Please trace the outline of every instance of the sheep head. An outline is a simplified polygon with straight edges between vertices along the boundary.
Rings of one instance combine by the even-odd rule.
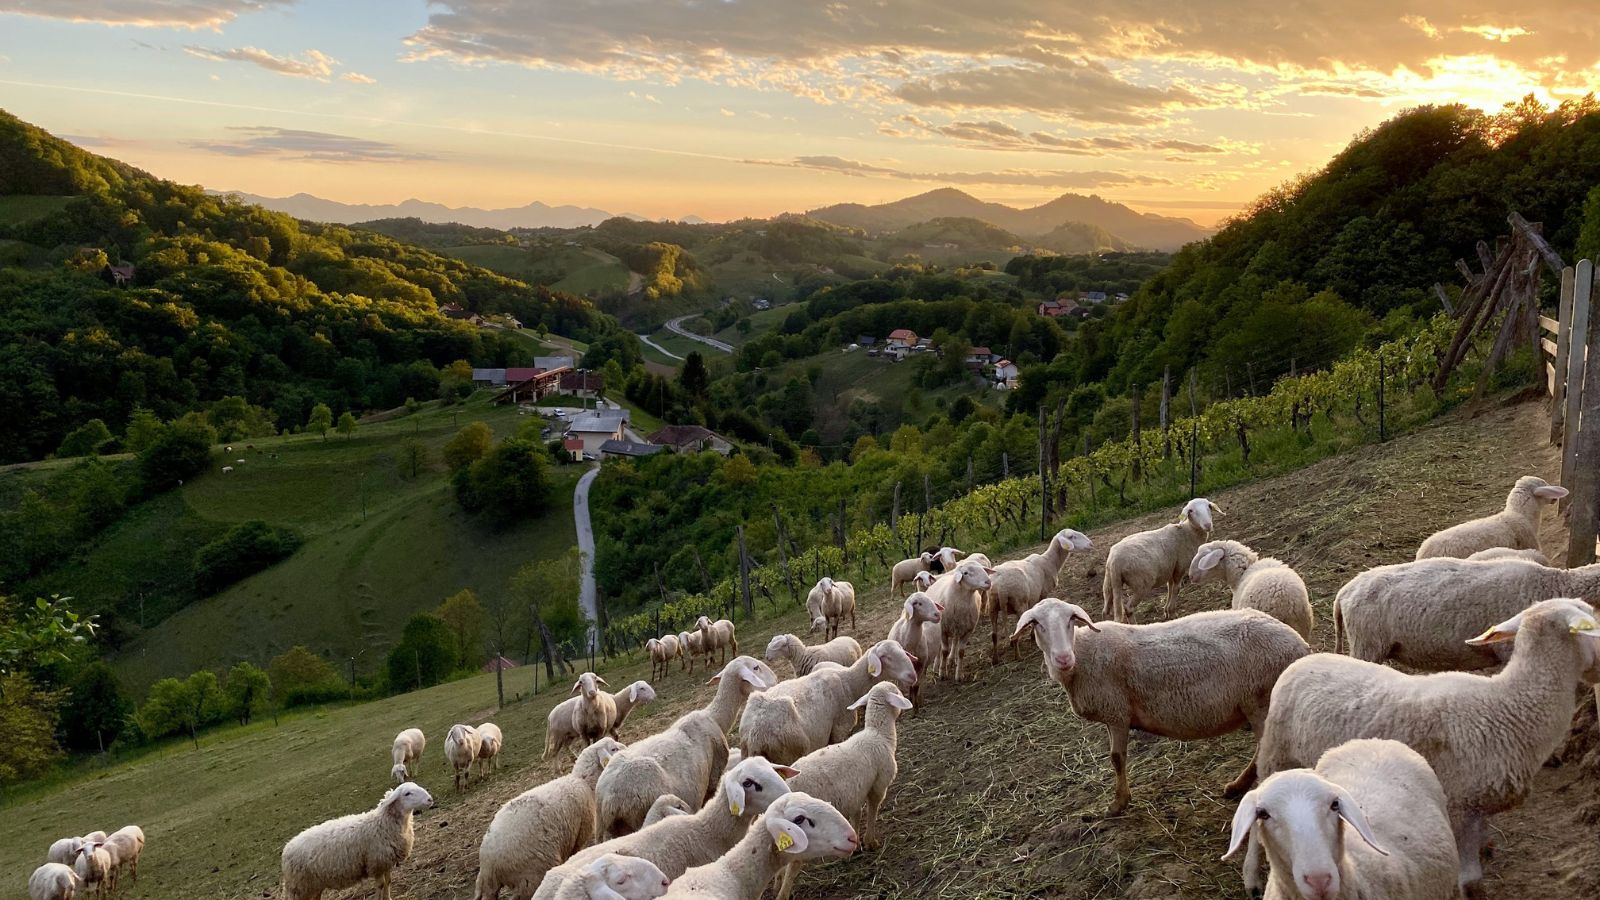
[[[1083,608],[1050,596],[1044,599],[1021,615],[1011,639],[1013,643],[1030,630],[1041,651],[1046,668],[1052,679],[1065,686],[1076,664],[1074,628],[1085,627],[1093,631],[1099,631]]]
[[[413,782],[405,782],[387,793],[380,805],[380,809],[398,817],[403,817],[416,811],[432,807],[435,801],[429,792]]]
[[[878,642],[864,654],[860,664],[864,665],[869,676],[877,680],[891,681],[902,688],[908,690],[917,683],[917,677],[915,664],[903,646],[896,641],[887,639]]]
[[[581,877],[591,900],[652,900],[665,894],[670,885],[670,880],[654,863],[641,858],[608,853],[597,858],[584,869]]]
[[[1600,622],[1593,607],[1582,599],[1568,598],[1556,598],[1539,602],[1466,642],[1470,645],[1481,646],[1512,640],[1520,633],[1528,632],[1541,633],[1556,637],[1563,631],[1572,640],[1576,641],[1579,655],[1579,678],[1587,684],[1600,684]]]
[[[1179,524],[1191,524],[1197,529],[1209,535],[1213,527],[1213,516],[1219,516],[1223,513],[1217,505],[1205,498],[1196,498],[1189,501],[1183,508],[1178,520]]]
[[[1076,530],[1068,528],[1058,532],[1055,537],[1055,542],[1066,552],[1082,552],[1092,549],[1093,545],[1092,540],[1086,535]]]
[[[801,773],[797,770],[788,766],[773,764],[760,755],[742,759],[722,776],[722,787],[727,799],[729,813],[734,816],[757,815],[767,810],[773,801],[789,792],[787,780]]]
[[[800,860],[850,856],[859,846],[859,838],[844,816],[829,803],[802,792],[791,792],[775,800],[762,820],[777,852],[787,858]]]
[[[1242,847],[1254,828],[1267,847],[1290,867],[1295,888],[1305,900],[1319,900],[1340,896],[1345,826],[1351,829],[1376,852],[1386,856],[1389,852],[1380,846],[1361,807],[1348,791],[1308,769],[1295,769],[1274,774],[1242,799],[1233,819],[1230,847],[1223,859],[1231,857]]]

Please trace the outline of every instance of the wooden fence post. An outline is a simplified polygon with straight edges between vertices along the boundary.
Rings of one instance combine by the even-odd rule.
[[[1134,447],[1134,452],[1132,462],[1132,476],[1139,481],[1143,481],[1142,452],[1142,432],[1141,421],[1142,391],[1140,385],[1136,384],[1131,388],[1132,398],[1132,436]]]
[[[750,570],[749,559],[746,553],[746,547],[744,533],[744,527],[741,523],[737,529],[738,547],[740,559],[740,573],[744,611],[747,621],[754,618],[753,600],[750,588]]]
[[[1189,494],[1191,498],[1197,495],[1197,485],[1199,473],[1199,451],[1198,418],[1196,391],[1197,374],[1195,368],[1190,368],[1189,397],[1191,409],[1192,431],[1189,449],[1190,461],[1190,490]]]
[[[1573,298],[1575,286],[1575,269],[1570,266],[1563,268],[1557,312],[1556,352],[1552,368],[1551,381],[1551,425],[1550,440],[1552,444],[1560,444],[1564,435],[1566,392],[1567,362],[1571,337],[1571,321],[1573,314]]]
[[[1575,271],[1571,323],[1568,329],[1567,367],[1564,376],[1567,388],[1562,451],[1561,484],[1571,489],[1578,449],[1577,433],[1579,422],[1587,354],[1591,352],[1600,352],[1600,348],[1595,348],[1586,343],[1591,318],[1593,262],[1588,259],[1578,262]],[[1563,501],[1563,510],[1573,501],[1570,496]]]
[[[1585,348],[1585,362],[1582,376],[1568,380],[1569,396],[1580,396],[1578,425],[1570,448],[1563,447],[1564,457],[1570,454],[1573,464],[1570,483],[1563,482],[1570,489],[1568,567],[1585,566],[1595,562],[1597,528],[1600,524],[1600,316],[1596,316],[1592,308],[1594,265],[1589,259],[1578,262],[1575,274],[1574,306],[1583,305],[1588,313],[1583,331],[1578,331],[1575,323],[1571,338],[1572,358],[1581,343]]]
[[[1162,389],[1159,414],[1164,447],[1163,458],[1167,460],[1171,460],[1172,450],[1170,431],[1170,403],[1171,397],[1170,374],[1170,365],[1164,367],[1162,381]]]

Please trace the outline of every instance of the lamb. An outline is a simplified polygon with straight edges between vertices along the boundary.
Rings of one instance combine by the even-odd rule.
[[[795,764],[799,772],[789,783],[791,791],[803,792],[832,805],[858,826],[864,849],[874,849],[882,844],[877,827],[877,817],[887,791],[897,775],[897,720],[901,712],[914,706],[893,683],[881,682],[852,704],[851,709],[865,707],[865,728],[845,741],[821,748],[807,755]],[[788,900],[799,867],[791,865],[784,867],[776,900]]]
[[[707,707],[685,714],[664,731],[634,743],[608,766],[597,787],[598,821],[605,836],[614,837],[637,831],[651,804],[662,794],[674,793],[696,810],[716,791],[717,775],[724,768],[727,755],[727,736],[748,696],[777,684],[777,678],[769,666],[748,656],[737,656],[710,680],[718,687]]]
[[[697,626],[702,636],[702,646],[707,658],[707,666],[711,666],[711,658],[714,652],[721,651],[721,656],[718,665],[726,665],[730,647],[733,655],[737,656],[739,652],[734,623],[726,618],[714,622],[707,616],[701,616],[697,621]]]
[[[1541,767],[1567,735],[1575,711],[1577,682],[1600,683],[1600,629],[1593,607],[1581,600],[1559,598],[1541,601],[1472,639],[1479,645],[1515,640],[1509,663],[1494,677],[1458,672],[1411,675],[1380,665],[1333,654],[1316,654],[1286,668],[1272,694],[1270,710],[1257,749],[1257,769],[1264,776],[1307,763],[1333,747],[1353,738],[1382,737],[1404,742],[1426,757],[1443,786],[1458,850],[1459,882],[1469,897],[1480,895],[1481,855],[1488,817],[1521,804]]]
[[[397,783],[403,783],[412,777],[411,765],[421,759],[426,745],[425,734],[418,728],[408,728],[398,733],[392,744],[392,766],[391,775]]]
[[[667,817],[647,829],[609,840],[579,852],[564,864],[550,871],[534,896],[540,898],[552,897],[582,868],[603,855],[614,854],[637,857],[654,863],[670,878],[675,878],[689,868],[712,861],[736,844],[769,804],[789,791],[786,779],[795,776],[795,770],[758,758],[748,758],[715,779],[716,790],[712,800],[692,814]],[[620,764],[620,757],[612,766]]]
[[[810,673],[818,663],[831,661],[847,667],[861,657],[862,651],[859,643],[851,637],[838,637],[824,644],[808,647],[794,634],[778,634],[771,639],[764,655],[769,664],[781,658],[787,658],[794,668],[797,677],[802,677]]]
[[[980,595],[991,587],[994,569],[968,558],[937,580],[927,593],[942,610],[939,626],[941,642],[940,677],[962,680],[966,644],[979,621]]]
[[[1409,900],[1457,900],[1455,840],[1451,832],[1443,787],[1425,759],[1406,745],[1387,739],[1352,740],[1323,754],[1314,770],[1294,769],[1276,773],[1243,797],[1233,819],[1231,844],[1223,859],[1233,856],[1249,837],[1252,846],[1246,872],[1247,889],[1258,890],[1259,846],[1264,847],[1271,867],[1265,900],[1296,900],[1308,896],[1337,900],[1341,898],[1405,898]]]
[[[113,880],[120,883],[120,867],[127,866],[134,883],[137,883],[138,862],[143,850],[146,840],[143,830],[138,825],[128,825],[114,832],[107,838],[107,848],[114,848],[114,855],[119,871]]]
[[[1475,552],[1464,558],[1474,561],[1489,561],[1505,559],[1519,559],[1533,562],[1545,566],[1552,566],[1551,562],[1547,556],[1537,549],[1526,549],[1520,550],[1504,547],[1496,547]]]
[[[583,749],[570,773],[528,790],[499,807],[480,844],[475,900],[496,900],[504,887],[516,898],[529,898],[547,872],[593,841],[596,810],[595,787],[605,766],[624,746],[612,738],[602,738]]]
[[[464,784],[470,787],[471,769],[477,758],[481,743],[481,738],[474,727],[456,723],[448,732],[444,748],[446,760],[454,771],[454,787],[458,790],[462,789]]]
[[[576,681],[571,692],[576,695],[579,702],[572,711],[572,729],[585,745],[591,744],[609,731],[617,718],[615,702],[610,694],[599,690],[599,686],[609,686],[602,677],[586,671]]]
[[[1314,622],[1314,614],[1305,583],[1295,571],[1273,557],[1262,558],[1252,549],[1237,541],[1221,540],[1202,544],[1196,551],[1188,571],[1189,580],[1195,584],[1221,581],[1228,585],[1232,594],[1231,609],[1251,608],[1260,610],[1287,624],[1309,642]]]
[[[1373,568],[1355,577],[1338,591],[1334,605],[1335,649],[1342,653],[1347,640],[1352,657],[1370,662],[1396,661],[1424,671],[1473,670],[1498,665],[1510,657],[1503,645],[1476,646],[1467,643],[1482,622],[1502,621],[1541,600],[1563,596],[1600,601],[1600,564],[1571,569],[1557,569],[1518,559],[1475,561],[1442,557]]]
[[[608,854],[593,861],[579,875],[554,896],[554,900],[650,900],[663,896],[670,886],[670,880],[654,863],[634,857]]]
[[[416,784],[408,782],[390,790],[373,810],[333,819],[305,829],[285,844],[281,859],[283,886],[286,900],[318,900],[324,892],[354,886],[371,878],[377,881],[380,900],[391,900],[391,871],[405,861],[414,846],[414,812],[434,806],[432,795]]]
[[[1007,561],[995,566],[991,585],[984,602],[991,624],[991,660],[997,664],[1001,656],[1001,634],[1009,614],[1020,615],[1044,598],[1054,594],[1057,578],[1070,552],[1092,550],[1092,542],[1088,536],[1070,528],[1059,531],[1050,541],[1043,552],[1031,554],[1024,559]]]
[[[77,891],[80,881],[75,871],[67,865],[56,862],[47,862],[35,869],[28,879],[29,900],[72,900]]]
[[[693,674],[694,668],[694,656],[704,654],[704,637],[698,630],[682,632],[678,635],[680,646],[680,670],[686,669],[688,673]]]
[[[71,867],[77,857],[79,848],[84,844],[84,837],[68,837],[54,841],[47,852],[47,861],[64,865]]]
[[[935,558],[934,553],[924,552],[918,556],[906,559],[896,563],[891,569],[891,596],[899,596],[901,587],[912,582],[918,574],[929,572]]]
[[[485,768],[498,770],[498,754],[503,748],[504,740],[502,730],[493,723],[485,723],[477,727],[480,739],[480,744],[477,756],[477,763],[481,777]]]
[[[114,885],[115,865],[110,851],[105,850],[105,838],[92,840],[86,839],[79,849],[73,867],[76,876],[86,890],[91,890],[98,896],[105,896]]]
[[[677,636],[669,634],[658,638],[651,638],[646,644],[646,648],[651,657],[652,662],[651,681],[655,680],[659,671],[660,677],[665,678],[670,671],[670,664],[673,659],[679,657],[684,651]]]
[[[1196,498],[1186,503],[1176,523],[1127,536],[1115,544],[1108,555],[1102,588],[1104,605],[1103,616],[1118,622],[1132,622],[1135,609],[1141,598],[1163,583],[1168,586],[1164,617],[1171,618],[1179,585],[1188,570],[1197,548],[1211,533],[1214,515],[1221,515],[1221,510],[1208,499]]]
[[[672,816],[690,814],[694,811],[689,809],[687,803],[675,795],[667,794],[658,798],[651,806],[642,823],[641,830],[646,829],[665,818]]]
[[[913,661],[916,678],[910,689],[911,702],[915,705],[919,701],[922,679],[931,661],[936,660],[941,654],[942,639],[940,625],[943,609],[925,592],[917,591],[905,600],[901,617],[892,625],[888,634],[888,639],[899,643],[906,651]]]
[[[665,897],[758,898],[780,868],[786,865],[795,866],[818,859],[848,857],[859,847],[859,840],[854,829],[839,811],[825,802],[801,792],[790,792],[775,800],[762,817],[729,852],[713,862],[690,869],[674,880]]]
[[[1161,623],[1138,625],[1108,622],[1095,625],[1080,606],[1047,597],[1020,617],[1013,641],[1031,630],[1043,654],[1046,675],[1066,690],[1073,711],[1081,718],[1107,726],[1117,793],[1107,815],[1116,817],[1126,810],[1131,798],[1127,776],[1127,739],[1131,727],[1162,737],[1189,740],[1218,737],[1249,723],[1258,737],[1267,719],[1269,699],[1281,671],[1310,652],[1306,642],[1291,628],[1264,613],[1252,609],[1204,612]],[[1252,784],[1256,769],[1254,761],[1224,790],[1224,797],[1236,797]]]
[[[1538,531],[1543,504],[1553,504],[1569,494],[1566,488],[1551,484],[1536,476],[1524,476],[1519,478],[1509,493],[1501,512],[1452,526],[1430,536],[1420,545],[1415,558],[1419,560],[1435,557],[1466,557],[1477,551],[1497,547],[1516,549],[1539,549]]]
[[[843,670],[824,670],[782,683],[750,698],[739,723],[740,749],[746,759],[760,755],[777,764],[791,764],[804,755],[829,744],[845,740],[857,721],[850,704],[878,681],[891,680],[909,690],[916,682],[915,667],[905,649],[891,639],[878,642],[850,667]]]

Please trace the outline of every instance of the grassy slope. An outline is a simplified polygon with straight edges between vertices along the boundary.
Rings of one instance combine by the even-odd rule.
[[[1242,896],[1235,865],[1219,862],[1232,809],[1218,792],[1249,758],[1249,734],[1185,744],[1136,736],[1129,756],[1135,805],[1118,821],[1098,818],[1112,792],[1103,728],[1074,718],[1059,689],[1043,680],[1031,648],[1024,662],[987,663],[987,626],[980,626],[968,658],[976,683],[928,687],[921,710],[902,724],[899,779],[884,810],[885,849],[804,871],[797,897],[1080,898],[1208,898]],[[484,676],[387,700],[227,733],[194,752],[180,746],[15,805],[0,820],[0,878],[18,884],[52,837],[93,827],[139,820],[150,835],[148,877],[130,897],[261,896],[275,884],[280,843],[304,826],[335,814],[369,807],[384,789],[388,741],[401,726],[419,724],[435,742],[452,721],[479,722],[492,714],[493,677]],[[1283,559],[1305,575],[1319,610],[1316,644],[1329,644],[1328,605],[1337,586],[1367,566],[1406,559],[1422,536],[1473,511],[1492,508],[1505,483],[1526,471],[1548,472],[1554,453],[1528,436],[1542,433],[1543,409],[1535,403],[1460,415],[1382,446],[1366,446],[1287,475],[1212,494],[1226,512],[1221,531]],[[545,711],[565,694],[548,692],[492,715],[507,733],[506,767],[464,796],[451,793],[436,742],[430,743],[420,780],[441,798],[441,807],[420,820],[416,853],[396,878],[397,897],[470,898],[478,840],[500,802],[557,774],[556,766],[535,762]],[[1506,816],[1488,876],[1495,896],[1576,900],[1596,893],[1596,820],[1581,821],[1578,801],[1597,792],[1586,765],[1543,770],[1530,805]],[[1092,531],[1096,551],[1068,562],[1056,592],[1097,612],[1099,566],[1116,538],[1170,519],[1164,511]],[[654,732],[708,695],[709,687],[675,672],[659,685],[662,699],[630,719],[623,740]],[[899,609],[882,585],[863,585],[858,638],[865,643],[885,631]],[[797,609],[740,635],[746,649],[763,647],[769,631],[803,629],[803,614]],[[1186,589],[1179,599],[1182,614],[1227,605],[1222,589]],[[615,686],[646,674],[646,663],[636,660],[602,669]],[[1567,848],[1553,878],[1550,846]],[[1559,527],[1547,522],[1545,546],[1554,546]],[[511,683],[526,689],[527,670],[517,670]]]
[[[71,196],[29,195],[0,195],[0,224],[9,225],[22,224],[48,215],[58,211],[76,198]]]
[[[618,258],[597,249],[574,247],[539,247],[531,251],[522,247],[500,244],[480,244],[442,248],[439,252],[530,283],[549,284],[552,288],[583,295],[617,292],[627,289],[630,274]]]

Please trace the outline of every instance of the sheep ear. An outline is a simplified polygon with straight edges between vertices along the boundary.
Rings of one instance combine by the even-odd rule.
[[[1569,632],[1573,634],[1584,634],[1591,637],[1600,637],[1600,629],[1593,617],[1580,612],[1574,611],[1568,614]]]
[[[882,673],[882,665],[880,656],[876,648],[868,651],[866,655],[867,665],[867,671],[870,676],[877,677]]]
[[[808,838],[804,831],[796,824],[785,819],[768,819],[767,827],[777,849],[782,853],[797,854],[804,852],[808,844]]]
[[[721,680],[721,674],[720,672],[711,676],[709,680],[705,683],[708,685],[712,685],[719,684]]]
[[[1223,511],[1214,502],[1207,500],[1206,502],[1213,516],[1219,517],[1223,515]]]
[[[629,686],[629,699],[630,703],[638,703],[639,693],[638,683],[636,683]]]
[[[585,869],[586,873],[593,875],[604,877],[610,864],[608,860],[604,858],[597,858]]]
[[[609,687],[609,683],[605,681],[605,679],[597,675],[593,676],[599,684],[604,686]]]
[[[741,666],[739,672],[741,679],[748,682],[757,688],[764,689],[768,686],[758,673],[748,666]]]
[[[995,574],[996,569],[987,566],[983,567],[982,566],[984,573],[991,576]]]
[[[1085,615],[1080,613],[1073,613],[1071,621],[1078,626],[1087,628],[1091,631],[1098,632],[1102,631]]]
[[[781,777],[786,780],[792,779],[800,774],[800,771],[792,767],[784,765],[773,765],[773,770]]]
[[[900,694],[895,692],[889,692],[887,695],[887,701],[889,705],[902,710],[910,710],[913,706],[912,701]]]
[[[1556,485],[1546,485],[1535,488],[1533,492],[1535,497],[1549,501],[1557,501],[1567,496],[1569,492],[1567,488]]]
[[[1233,818],[1231,828],[1231,838],[1228,850],[1220,859],[1226,860],[1233,856],[1244,844],[1256,819],[1257,811],[1258,791],[1251,790],[1242,798]]]
[[[573,694],[577,694],[581,688],[581,681],[574,683],[571,693]]]
[[[1518,631],[1524,616],[1520,613],[1508,620],[1490,628],[1477,637],[1467,640],[1467,645],[1480,646],[1512,640]]]
[[[1354,797],[1341,787],[1334,786],[1334,790],[1339,802],[1338,815],[1351,826],[1372,849],[1382,855],[1389,855],[1387,850],[1379,846],[1364,813]]]
[[[1195,562],[1199,571],[1204,572],[1214,569],[1224,556],[1224,551],[1219,548],[1213,548],[1200,556]]]
[[[1034,610],[1030,608],[1019,617],[1017,625],[1012,636],[1013,641],[1024,634],[1026,630],[1033,628],[1037,623],[1037,618],[1035,615]]]
[[[731,770],[723,778],[724,787],[727,793],[729,811],[731,815],[737,817],[741,815],[744,810],[745,798],[745,792],[738,775]]]
[[[847,709],[852,710],[860,709],[866,706],[868,702],[870,694],[862,696],[848,706]]]

